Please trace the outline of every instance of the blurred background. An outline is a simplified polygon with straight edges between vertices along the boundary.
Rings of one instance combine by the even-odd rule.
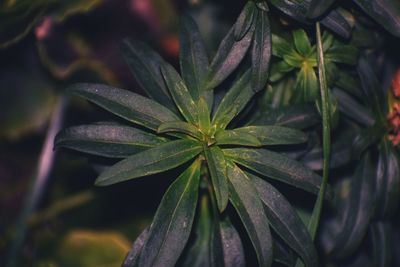
[[[199,24],[208,50],[215,51],[215,46],[239,13],[244,1],[165,0],[0,0],[0,259],[0,266],[5,266],[7,258],[14,258],[16,266],[119,266],[137,235],[148,225],[164,191],[174,175],[155,176],[129,183],[103,188],[94,187],[93,183],[103,162],[98,159],[65,150],[53,151],[53,137],[60,128],[96,121],[107,120],[113,118],[102,110],[79,99],[65,97],[63,93],[66,87],[75,82],[94,82],[105,83],[142,93],[125,64],[119,50],[119,44],[126,37],[141,40],[149,44],[166,59],[176,65],[179,48],[177,29],[179,17],[183,10],[191,12]]]

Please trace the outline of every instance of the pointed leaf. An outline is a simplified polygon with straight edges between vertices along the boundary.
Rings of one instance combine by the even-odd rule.
[[[208,91],[204,91],[204,84],[209,62],[208,61],[208,57],[198,27],[193,19],[190,15],[186,14],[181,18],[180,31],[180,68],[183,80],[184,80],[192,97],[195,102],[199,100],[199,97],[203,95],[207,101],[210,108],[212,105],[212,101],[213,93]]]
[[[272,239],[267,218],[263,209],[263,207],[256,190],[248,176],[238,167],[234,163],[229,163],[228,166],[229,190],[230,194],[230,200],[239,215],[244,226],[256,251],[258,261],[260,266],[270,266],[273,258],[272,251]]]
[[[162,172],[176,167],[188,161],[201,152],[202,148],[198,142],[189,140],[178,140],[176,141],[172,141],[162,145],[131,156],[117,163],[102,173],[96,180],[96,185],[104,186],[144,176],[146,176]]]
[[[306,15],[309,9],[309,1],[301,0],[270,0],[270,3],[273,5],[285,14],[294,19],[300,22],[305,22],[306,20]]]
[[[199,128],[203,133],[204,134],[210,134],[211,130],[210,113],[206,102],[203,97],[201,97],[198,104],[198,124]]]
[[[318,98],[319,94],[319,87],[317,77],[313,68],[308,66],[303,66],[305,67],[302,67],[297,76],[297,77],[294,90],[297,96],[297,101],[300,102],[305,102],[307,103],[315,101]]]
[[[180,76],[172,66],[168,64],[164,64],[161,68],[163,76],[174,101],[180,112],[187,121],[195,124],[197,121],[197,107],[184,82]]]
[[[373,258],[373,266],[380,267],[393,266],[394,247],[393,249],[394,240],[393,236],[394,236],[393,228],[390,222],[379,221],[370,225],[369,230],[372,242]]]
[[[268,79],[268,73],[271,55],[271,31],[267,12],[259,11],[257,17],[254,36],[253,47],[251,55],[252,65],[251,69],[252,73],[252,87],[255,92],[257,92],[263,89]]]
[[[234,149],[224,149],[225,158],[226,157],[260,174],[283,182],[302,189],[311,193],[318,194],[321,181],[321,177],[300,163],[277,153],[264,149],[233,148]],[[326,197],[331,197],[328,193]]]
[[[325,54],[325,58],[327,62],[328,61],[347,64],[352,65],[356,65],[357,63],[358,56],[359,52],[357,48],[355,46],[349,45],[336,44],[331,47],[328,50]]]
[[[248,1],[244,7],[237,20],[234,26],[234,32],[235,40],[238,41],[242,39],[250,29],[253,22],[253,17],[255,16],[256,12],[256,7],[254,2],[252,1]]]
[[[227,93],[222,100],[217,109],[212,120],[212,124],[216,126],[217,129],[225,129],[227,125],[231,122],[231,120],[239,114],[250,100],[254,94],[254,92],[251,88],[250,84],[250,71],[247,71],[233,86]]]
[[[185,134],[193,137],[199,139],[197,140],[202,140],[202,136],[197,127],[189,123],[181,121],[178,121],[174,122],[169,122],[161,124],[156,132],[161,133],[176,132]]]
[[[307,266],[318,266],[317,253],[311,237],[305,224],[301,220],[297,213],[283,195],[282,195],[271,185],[265,181],[253,175],[247,174],[251,179],[264,205],[264,209],[271,226],[275,231],[295,252],[299,254]]]
[[[222,150],[217,146],[213,146],[211,147],[205,147],[204,150],[205,157],[207,161],[208,170],[209,170],[212,182],[213,187],[215,194],[219,211],[222,213],[225,209],[227,205],[228,201],[228,188],[227,177],[226,164],[224,156]]]
[[[272,34],[272,54],[275,56],[282,58],[286,55],[288,54],[292,54],[296,55],[297,53],[291,43],[288,42],[288,41],[281,37],[275,34]]]
[[[224,261],[224,266],[229,267],[244,267],[246,266],[245,262],[245,258],[243,246],[240,237],[238,233],[230,221],[228,217],[220,222],[220,233],[222,242]]]
[[[119,116],[129,121],[139,124],[152,130],[156,130],[161,123],[171,121],[180,120],[177,116],[168,109],[154,101],[129,91],[102,84],[94,84],[82,83],[80,84],[76,84],[66,89],[71,93],[80,96]]]
[[[322,15],[331,7],[335,0],[311,0],[310,5],[310,7],[307,14],[307,17],[312,18],[316,18]]]
[[[217,142],[218,145],[232,145],[251,146],[259,147],[263,145],[262,144],[258,138],[253,134],[249,133],[245,131],[239,131],[236,129],[232,130],[225,130],[217,132],[215,138]]]
[[[196,208],[198,196],[198,189],[200,177],[200,160],[196,160],[188,169],[183,172],[169,188],[162,199],[155,215],[149,231],[149,235],[147,240],[143,247],[139,261],[139,266],[159,266],[166,267],[175,265],[183,250],[189,237],[191,230]]]
[[[301,131],[285,127],[277,126],[246,126],[248,127],[243,127],[235,129],[234,132],[246,133],[255,136],[260,141],[262,145],[277,145],[294,144],[298,144],[303,143],[307,141],[307,136]]]
[[[226,36],[222,41],[215,56],[210,65],[207,77],[207,82],[206,89],[210,90],[216,87],[228,77],[237,67],[239,65],[246,54],[251,44],[252,39],[254,30],[254,22],[250,29],[243,38],[239,41],[235,41],[234,31],[234,27],[230,30]]]
[[[355,3],[368,14],[371,18],[375,20],[387,30],[394,35],[400,37],[400,3],[396,0],[354,0]]]
[[[306,32],[302,29],[299,29],[292,32],[293,36],[294,43],[297,50],[300,54],[304,56],[308,56],[312,51],[311,45]]]
[[[352,28],[351,26],[344,16],[343,16],[336,10],[331,10],[327,15],[322,18],[321,23],[323,25],[333,32],[342,37],[346,39],[350,38],[352,32]]]
[[[131,71],[143,90],[153,99],[171,110],[177,112],[176,108],[171,99],[160,71],[160,68],[164,61],[161,57],[144,43],[137,41],[131,41],[127,39],[121,43],[121,51]]]
[[[70,127],[62,131],[56,136],[55,143],[56,147],[65,147],[82,152],[100,156],[108,157],[123,158],[162,144],[166,142],[167,140],[141,130],[127,126],[110,124],[111,123],[100,123],[98,124],[86,125]]]
[[[140,254],[142,250],[144,243],[147,241],[149,233],[149,227],[147,227],[136,239],[122,264],[122,267],[138,267]]]

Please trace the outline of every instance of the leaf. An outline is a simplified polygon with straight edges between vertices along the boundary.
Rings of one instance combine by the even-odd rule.
[[[276,109],[268,110],[270,111],[260,113],[256,118],[252,120],[250,124],[263,126],[266,125],[273,125],[282,126],[299,129],[304,129],[314,125],[320,122],[320,117],[314,108],[309,105],[292,105],[287,107]]]
[[[136,239],[132,246],[123,263],[122,262],[122,267],[138,267],[139,259],[144,243],[147,241],[149,233],[149,227],[148,227],[144,229],[144,230]]]
[[[229,198],[227,177],[226,164],[223,152],[218,146],[214,146],[210,147],[204,147],[204,154],[207,161],[207,164],[216,198],[219,211],[222,213],[225,209],[228,203],[228,198]]]
[[[389,266],[393,266],[393,255],[394,250],[393,245],[393,239],[394,233],[390,222],[386,222],[378,221],[379,222],[372,223],[369,228],[370,235],[372,240],[373,260],[373,266],[382,267]]]
[[[396,211],[399,204],[400,186],[400,164],[399,159],[397,155],[390,142],[383,141],[380,147],[379,152],[378,164],[376,170],[376,181],[375,188],[377,199],[377,215],[383,218],[387,218],[393,215]]]
[[[65,147],[82,152],[100,156],[116,158],[123,158],[162,144],[166,142],[167,140],[138,129],[126,126],[103,123],[99,123],[97,124],[76,126],[65,129],[58,134],[55,139],[55,147]]]
[[[316,100],[318,98],[319,94],[319,87],[317,79],[317,77],[313,68],[308,66],[309,65],[306,65],[302,67],[297,75],[296,81],[294,86],[297,102],[307,102],[312,102]]]
[[[368,148],[379,140],[384,132],[384,130],[380,124],[376,123],[374,125],[365,129],[364,129],[358,134],[356,136],[353,140],[352,145],[352,155],[354,159],[359,159],[364,151],[368,149]]]
[[[227,168],[229,184],[230,200],[237,212],[249,236],[254,248],[255,248],[258,260],[260,266],[270,266],[273,258],[272,251],[272,239],[267,218],[264,212],[263,207],[255,187],[254,187],[249,178],[242,170],[233,163],[229,163]]]
[[[264,209],[271,226],[275,231],[295,252],[299,254],[307,266],[318,266],[317,252],[306,226],[301,220],[297,213],[286,199],[271,185],[265,181],[251,174],[247,174],[251,179],[264,205]]]
[[[248,133],[245,131],[237,131],[237,129],[233,129],[235,130],[225,130],[217,132],[215,138],[217,142],[218,145],[232,145],[251,146],[259,147],[263,145],[262,144],[259,139],[255,135]]]
[[[345,17],[344,17],[336,10],[331,10],[326,16],[322,18],[321,23],[323,25],[333,32],[342,37],[346,39],[350,39],[352,32],[352,28],[350,24],[348,22]]]
[[[238,128],[233,131],[240,133],[246,133],[255,136],[259,141],[263,145],[277,145],[294,144],[298,144],[303,143],[307,141],[307,136],[301,131],[285,127],[277,126],[247,126],[245,127]]]
[[[306,32],[303,29],[293,30],[292,32],[294,43],[297,50],[301,55],[306,56],[307,56],[312,52],[312,48]]]
[[[355,65],[357,64],[358,54],[358,50],[355,46],[349,45],[335,44],[329,48],[325,55],[325,60],[328,62],[345,63],[343,64]]]
[[[139,261],[139,266],[159,266],[166,267],[175,265],[183,250],[186,244],[190,234],[197,204],[198,194],[198,189],[200,177],[200,170],[201,160],[196,160],[188,169],[183,172],[169,188],[163,197],[155,215],[149,231],[149,235],[147,240],[143,247]]]
[[[353,0],[357,5],[373,19],[376,21],[388,31],[394,35],[400,37],[400,3],[395,0]]]
[[[168,88],[171,94],[174,101],[180,112],[187,121],[193,124],[197,123],[197,107],[188,90],[184,82],[176,71],[171,65],[167,64],[163,64],[161,68],[162,73]]]
[[[225,129],[226,127],[231,121],[234,118],[239,114],[250,100],[254,94],[254,92],[251,88],[250,84],[250,71],[245,72],[241,77],[226,94],[219,105],[215,113],[212,121],[212,125],[215,125],[217,129]]]
[[[271,65],[271,68],[270,72],[269,79],[271,82],[275,82],[279,80],[286,75],[286,74],[294,69],[294,67],[290,65],[283,60]]]
[[[313,19],[319,17],[325,13],[332,5],[335,1],[336,0],[311,0],[310,3],[310,7],[307,14],[307,17]]]
[[[242,39],[250,29],[254,19],[256,12],[256,7],[253,1],[248,1],[244,7],[237,20],[234,26],[234,32],[235,40],[238,41]]]
[[[214,58],[212,61],[208,71],[206,89],[210,90],[218,86],[222,82],[235,70],[242,60],[246,54],[251,44],[252,39],[254,30],[254,26],[253,25],[249,31],[246,34],[240,41],[235,41],[234,32],[234,28],[231,29],[222,41]]]
[[[270,3],[285,14],[294,19],[300,22],[304,23],[306,19],[306,15],[309,9],[309,1],[301,0],[270,0]]]
[[[164,122],[180,120],[177,116],[168,109],[154,101],[129,91],[113,87],[107,85],[97,84],[82,83],[70,86],[67,90],[71,93],[80,96],[121,117],[127,120],[156,131],[160,124]]]
[[[267,83],[268,77],[268,73],[271,56],[272,49],[271,44],[271,31],[267,13],[263,11],[259,11],[256,22],[256,27],[254,35],[253,47],[251,55],[252,64],[251,68],[252,78],[251,84],[254,91],[257,92],[263,89]]]
[[[210,119],[210,112],[208,108],[207,104],[203,97],[201,98],[200,99],[198,105],[198,125],[201,132],[202,130],[203,134],[210,134],[210,133],[212,129]]]
[[[208,57],[197,25],[190,15],[187,14],[182,16],[180,26],[180,68],[182,77],[186,84],[194,101],[197,102],[202,95],[207,101],[209,107],[212,107],[212,103],[213,93],[208,91],[204,91],[204,84],[207,72],[209,62],[208,61]]]
[[[293,46],[287,41],[283,38],[275,34],[272,34],[272,54],[275,56],[282,58],[286,55],[290,54],[297,55],[297,52],[295,51]]]
[[[321,181],[321,177],[298,162],[274,152],[264,149],[233,148],[231,149],[224,149],[224,155],[233,161],[267,177],[278,180],[293,186],[297,187],[314,194],[318,194]],[[331,194],[327,194],[328,199]]]
[[[131,156],[121,161],[104,171],[96,180],[95,184],[99,186],[104,186],[144,176],[146,176],[162,172],[176,167],[188,161],[201,152],[202,148],[198,142],[189,140],[176,140]]]
[[[173,122],[169,122],[161,124],[158,128],[157,132],[160,133],[176,132],[185,134],[193,137],[199,140],[203,139],[202,135],[197,128],[193,125],[189,123],[181,121],[177,121]]]
[[[375,122],[375,121],[372,115],[369,110],[368,110],[354,99],[346,93],[336,88],[333,91],[333,92],[338,101],[339,106],[339,110],[347,116],[359,123],[363,124],[365,126],[372,126]]]
[[[127,39],[121,43],[121,51],[133,75],[143,90],[153,99],[176,113],[177,113],[176,108],[171,99],[160,71],[160,68],[164,61],[161,57],[144,43],[137,41],[131,41]]]
[[[348,202],[349,208],[343,210],[346,212],[342,215],[343,221],[342,226],[344,227],[335,235],[335,244],[330,254],[337,258],[345,258],[353,253],[358,248],[364,237],[372,215],[374,210],[373,179],[373,175],[374,175],[370,158],[367,153],[362,159],[356,170],[355,174],[352,179],[349,194],[349,198],[344,200],[344,201]]]
[[[220,222],[220,233],[222,242],[224,261],[224,266],[229,267],[244,267],[246,266],[245,262],[245,258],[243,246],[239,234],[233,226],[228,217]]]

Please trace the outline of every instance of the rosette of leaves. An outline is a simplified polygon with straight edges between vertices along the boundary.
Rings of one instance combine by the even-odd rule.
[[[393,244],[391,240],[392,228],[390,220],[398,209],[400,193],[400,163],[398,153],[389,138],[387,117],[390,109],[387,99],[386,94],[391,94],[383,89],[368,59],[364,57],[359,60],[358,71],[363,95],[362,103],[337,88],[334,92],[338,100],[339,108],[344,115],[352,120],[362,127],[355,136],[351,145],[353,160],[360,161],[356,168],[354,176],[350,179],[346,179],[339,187],[337,209],[339,213],[330,234],[333,238],[325,248],[333,258],[345,259],[360,251],[362,243],[366,236],[370,237],[373,258],[374,266],[391,266],[390,261],[393,255],[391,248]]]
[[[317,63],[316,46],[312,45],[306,33],[303,29],[299,29],[292,32],[292,43],[277,35],[273,34],[272,37],[273,42],[272,51],[274,56],[283,60],[272,65],[270,80],[273,83],[275,83],[294,71],[295,75],[295,82],[293,88],[289,88],[293,94],[291,102],[298,102],[302,103],[312,102],[318,99],[319,93],[319,86],[316,73]],[[325,31],[322,38],[325,61],[325,67],[327,74],[327,78],[328,86],[332,86],[336,84],[343,85],[347,88],[346,83],[341,80],[352,81],[351,76],[344,73],[339,76],[340,71],[336,64],[344,64],[354,66],[357,62],[358,52],[357,48],[351,45],[344,44],[336,39]]]
[[[123,266],[173,266],[179,261],[188,266],[245,266],[244,253],[240,237],[229,219],[234,212],[238,215],[253,246],[260,266],[270,266],[273,260],[279,260],[279,252],[286,251],[272,237],[270,228],[309,266],[317,266],[317,254],[308,230],[288,201],[268,180],[273,179],[315,194],[319,193],[321,177],[296,161],[266,147],[304,143],[307,138],[301,131],[282,126],[252,125],[236,128],[231,128],[231,123],[246,106],[256,93],[252,81],[254,68],[241,75],[233,84],[219,103],[214,104],[212,91],[206,90],[215,73],[220,73],[232,68],[229,61],[239,48],[235,40],[229,53],[219,50],[210,65],[197,26],[188,15],[182,19],[180,39],[181,47],[180,61],[181,75],[152,50],[140,42],[124,42],[123,53],[137,80],[151,98],[147,98],[126,90],[98,84],[77,84],[70,87],[69,92],[84,98],[128,121],[130,125],[102,123],[72,127],[64,130],[56,138],[56,145],[100,156],[123,159],[99,175],[95,185],[105,186],[155,174],[179,167],[183,170],[166,192],[157,210],[152,224],[137,238]],[[222,49],[226,49],[225,40],[221,44]],[[193,242],[187,243],[192,233]]]

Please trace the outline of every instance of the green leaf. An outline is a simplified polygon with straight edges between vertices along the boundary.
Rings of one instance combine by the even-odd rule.
[[[187,121],[193,124],[197,124],[197,107],[186,86],[184,82],[176,71],[172,66],[168,64],[164,64],[161,68],[162,73],[166,82],[168,88],[171,94],[174,101],[180,112]]]
[[[358,56],[359,52],[358,49],[354,46],[351,45],[335,44],[329,48],[325,55],[325,60],[328,62],[345,63],[343,64],[356,65],[357,63]]]
[[[389,266],[393,266],[393,246],[394,240],[393,236],[394,236],[393,228],[390,222],[377,221],[379,222],[372,223],[369,228],[370,230],[370,234],[372,242],[373,262],[373,266],[382,267]]]
[[[272,54],[275,56],[282,58],[286,55],[290,54],[297,55],[297,52],[295,51],[293,46],[287,41],[283,38],[275,34],[272,34]]]
[[[319,17],[322,15],[331,7],[335,0],[311,0],[310,3],[310,7],[307,13],[307,17],[312,19],[315,18]]]
[[[275,231],[295,252],[299,254],[307,266],[318,266],[317,253],[310,235],[306,226],[301,220],[297,213],[283,195],[282,195],[271,185],[265,181],[253,175],[247,174],[251,179],[264,205],[264,209],[271,226]]]
[[[222,213],[225,209],[228,203],[228,189],[226,165],[225,159],[222,150],[217,146],[210,147],[205,147],[204,152],[207,163],[208,168],[211,178],[216,198],[219,211]]]
[[[121,43],[121,51],[130,69],[136,80],[144,91],[153,99],[176,113],[178,112],[170,97],[162,76],[160,71],[160,67],[164,61],[161,57],[144,43],[137,41],[131,41],[127,39]]]
[[[297,98],[296,98],[298,102],[305,102],[307,103],[315,101],[318,98],[319,94],[319,87],[317,79],[317,77],[313,68],[307,65],[306,65],[302,67],[297,75],[297,77],[294,88]]]
[[[254,2],[252,1],[248,1],[244,7],[237,20],[234,26],[234,32],[235,40],[238,41],[242,39],[250,29],[253,22],[254,18],[257,13],[256,12],[256,7]]]
[[[227,168],[229,181],[230,200],[239,215],[240,218],[244,225],[257,254],[258,261],[260,266],[270,266],[273,258],[272,249],[272,239],[266,215],[256,189],[247,175],[238,167],[234,163],[229,163]]]
[[[147,227],[136,239],[132,246],[123,263],[122,262],[122,267],[138,267],[140,254],[142,250],[144,244],[147,240],[149,235],[149,227]]]
[[[212,129],[211,128],[210,116],[210,112],[208,108],[207,104],[203,97],[201,98],[200,99],[198,105],[198,125],[201,132],[202,130],[203,134],[210,134]]]
[[[345,213],[341,214],[342,222],[342,229],[335,235],[335,245],[330,253],[337,258],[345,258],[353,253],[358,248],[364,237],[372,215],[374,210],[373,178],[374,172],[373,172],[371,160],[368,154],[365,155],[357,167],[356,172],[351,181],[351,185],[349,195],[344,201],[348,202],[349,208],[344,209]]]
[[[195,141],[187,140],[178,140],[176,141],[172,141],[162,145],[131,156],[117,163],[102,173],[96,180],[96,185],[104,186],[144,176],[146,176],[162,172],[176,167],[188,161],[196,156],[202,149],[201,144]]]
[[[251,121],[250,125],[258,125],[262,126],[267,125],[273,125],[282,126],[299,129],[304,129],[314,125],[320,122],[320,117],[317,111],[312,106],[308,105],[293,105],[286,107],[277,109],[273,109],[266,112],[261,113]]]
[[[394,215],[399,205],[400,187],[400,165],[399,158],[396,152],[393,148],[391,143],[387,141],[383,141],[380,147],[378,161],[378,165],[376,171],[376,180],[375,189],[377,197],[377,213],[380,217],[384,218],[388,218]]]
[[[260,174],[283,182],[312,193],[317,194],[319,191],[321,181],[321,177],[300,163],[277,153],[264,149],[233,148],[223,150],[226,157],[237,163],[246,167]],[[327,198],[331,197],[328,193]]]
[[[160,124],[166,122],[180,120],[177,116],[168,109],[154,101],[129,91],[101,84],[96,84],[83,83],[70,86],[67,90],[71,93],[80,96],[121,117],[127,120],[156,131]]]
[[[198,128],[191,124],[186,122],[180,121],[177,121],[173,122],[169,122],[161,124],[156,132],[161,133],[176,132],[185,134],[193,137],[199,140],[203,139],[202,135],[199,131]]]
[[[208,91],[204,91],[204,84],[207,73],[208,65],[209,64],[207,54],[197,25],[190,15],[187,14],[182,16],[180,26],[180,68],[182,77],[186,84],[194,101],[197,102],[201,96],[204,96],[210,108],[212,105],[213,92]]]
[[[307,141],[307,136],[301,131],[285,127],[277,126],[247,126],[245,127],[238,128],[233,131],[240,133],[244,133],[252,135],[256,137],[262,145],[277,145],[294,144],[298,144],[303,143]]]
[[[230,221],[228,217],[220,222],[220,233],[222,242],[224,261],[224,266],[229,267],[246,267],[245,261],[245,257],[242,242],[238,233]]]
[[[309,9],[309,1],[301,0],[270,0],[270,3],[285,14],[294,19],[301,22],[305,22],[306,18],[307,17],[305,17]]]
[[[226,94],[219,105],[215,113],[212,121],[212,125],[215,125],[217,129],[225,129],[226,127],[231,121],[234,118],[240,113],[253,96],[255,92],[251,89],[250,82],[250,71],[245,72],[241,77]]]
[[[252,26],[243,38],[239,41],[235,41],[234,31],[234,27],[231,29],[222,41],[215,56],[210,65],[208,73],[207,80],[206,89],[210,90],[218,86],[222,82],[235,70],[242,60],[246,54],[251,44],[254,30],[253,23]]]
[[[55,146],[68,148],[82,152],[100,156],[116,158],[123,158],[162,144],[166,142],[167,140],[141,130],[131,127],[107,123],[97,123],[99,124],[76,126],[68,128],[60,132],[55,139]]]
[[[336,10],[331,10],[327,15],[322,18],[321,23],[323,25],[330,30],[340,36],[346,39],[349,39],[352,33],[352,27],[344,16]]]
[[[400,3],[396,0],[353,0],[362,9],[373,19],[376,21],[392,34],[400,37]]]
[[[237,131],[237,129],[233,129],[235,130],[224,130],[217,132],[215,138],[217,142],[218,145],[232,145],[251,146],[259,147],[263,145],[262,144],[258,138],[253,134],[251,134],[245,131]]]
[[[271,65],[271,70],[270,72],[269,79],[271,82],[275,82],[279,80],[286,75],[286,74],[294,69],[294,67],[290,65],[283,60]]]
[[[256,23],[256,27],[254,35],[253,46],[251,56],[252,64],[251,68],[252,78],[252,87],[255,92],[262,90],[265,86],[268,79],[268,73],[271,56],[271,33],[270,24],[268,18],[267,12],[262,11],[258,11]]]
[[[169,188],[165,194],[158,208],[153,221],[150,227],[148,239],[144,245],[139,260],[139,266],[159,266],[166,267],[175,265],[183,250],[188,240],[191,230],[196,208],[198,196],[198,189],[200,177],[200,170],[201,160],[196,160],[188,169],[183,172]]]
[[[295,46],[297,50],[301,55],[306,56],[310,55],[311,51],[312,53],[312,48],[310,42],[306,33],[303,29],[297,29],[299,30],[292,31],[293,38]]]

